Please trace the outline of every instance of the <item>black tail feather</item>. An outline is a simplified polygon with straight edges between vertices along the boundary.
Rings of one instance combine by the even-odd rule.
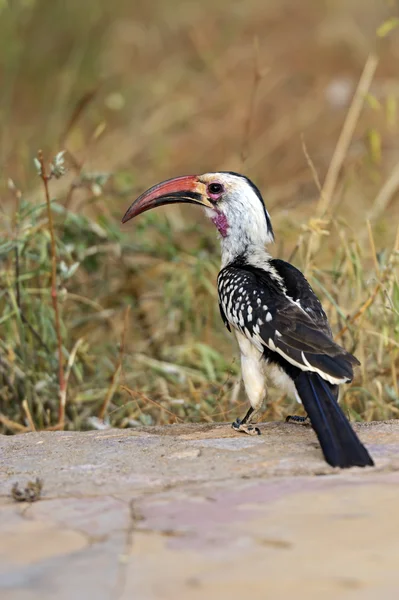
[[[319,441],[326,461],[333,467],[347,468],[353,466],[373,466],[374,463],[368,452],[355,433],[339,405],[336,398],[337,387],[331,385],[320,377],[317,373],[303,372],[295,380],[296,388]]]

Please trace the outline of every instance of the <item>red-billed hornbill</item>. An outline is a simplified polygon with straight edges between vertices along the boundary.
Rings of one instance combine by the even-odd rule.
[[[237,430],[252,434],[261,432],[251,424],[261,408],[267,393],[266,372],[278,386],[302,403],[319,440],[326,461],[333,466],[342,467],[374,465],[373,461],[353,430],[338,403],[338,385],[353,380],[353,365],[359,364],[356,358],[334,342],[328,320],[320,302],[302,273],[292,265],[280,259],[273,259],[264,247],[275,240],[270,218],[259,190],[247,177],[231,172],[216,172],[197,176],[183,176],[160,183],[142,194],[129,208],[123,218],[123,223],[144,212],[158,206],[175,203],[190,203],[202,205],[207,215],[217,227],[221,238],[222,262],[217,284],[221,317],[229,331],[233,328],[240,348],[242,375],[251,406],[242,420],[237,419],[232,426]]]

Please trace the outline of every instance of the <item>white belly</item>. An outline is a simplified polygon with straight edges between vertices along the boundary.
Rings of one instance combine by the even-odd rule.
[[[252,405],[260,403],[266,395],[266,376],[270,377],[274,385],[284,393],[302,403],[296,391],[294,383],[278,365],[270,364],[264,359],[261,351],[244,335],[236,330],[235,333],[240,348],[241,356],[242,375],[247,393]]]
[[[284,393],[286,393],[289,397],[294,398],[301,404],[301,400],[296,390],[295,385],[291,378],[277,365],[271,364],[267,364],[267,374],[273,382],[276,387]]]

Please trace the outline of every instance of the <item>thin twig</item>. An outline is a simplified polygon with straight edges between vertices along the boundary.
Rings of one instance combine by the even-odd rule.
[[[6,427],[12,431],[23,432],[28,432],[29,428],[18,423],[10,419],[5,415],[4,414],[0,414],[0,423],[1,423]]]
[[[104,420],[107,409],[115,391],[118,383],[119,376],[122,372],[122,368],[123,358],[125,347],[126,341],[126,337],[128,326],[128,320],[130,309],[129,304],[126,308],[124,319],[124,325],[121,342],[118,361],[112,377],[110,385],[99,412],[98,417],[99,419]]]
[[[315,166],[311,158],[306,146],[304,136],[302,133],[301,138],[302,147],[304,154],[305,158],[312,174],[313,179],[320,195],[321,198],[324,194],[320,180]],[[304,270],[304,274],[307,275],[308,269],[313,252],[316,239],[314,238],[319,234],[312,230],[310,235],[306,253]],[[299,240],[296,247],[295,251],[299,250]],[[289,262],[293,259],[290,257]]]
[[[312,160],[308,151],[303,133],[301,135],[301,139],[302,149],[304,153],[305,158],[310,169],[315,183],[320,195],[323,195],[323,192],[320,180],[315,166],[313,160]]]
[[[363,315],[366,310],[372,305],[378,294],[381,288],[382,284],[380,281],[376,286],[372,294],[352,316],[348,317],[346,321],[346,325],[341,329],[335,337],[335,341],[339,340],[343,335],[349,328],[349,325],[354,323],[359,317]]]
[[[136,394],[138,396],[144,400],[149,402],[149,403],[153,404],[160,409],[164,411],[171,416],[177,421],[183,421],[179,417],[172,412],[168,410],[163,406],[154,400],[146,396],[144,393],[137,391],[132,390],[126,386],[122,385],[121,384],[120,388],[125,391],[133,398],[134,398]]]
[[[28,421],[30,430],[34,432],[36,431],[36,428],[30,411],[28,402],[26,398],[22,401],[22,406],[26,416],[27,420]]]
[[[51,205],[48,182],[50,178],[46,171],[42,152],[40,149],[38,153],[38,158],[41,168],[40,176],[43,182],[47,207],[48,222],[51,240],[51,294],[55,318],[55,328],[57,340],[58,358],[59,401],[59,406],[58,427],[64,430],[65,418],[66,390],[63,365],[62,336],[61,331],[59,309],[57,289],[57,260],[55,236],[54,229]]]
[[[397,164],[388,178],[380,190],[375,199],[371,210],[367,218],[371,221],[375,221],[388,207],[392,199],[396,193],[399,187],[399,164]]]
[[[244,130],[241,157],[242,162],[244,163],[248,157],[253,117],[255,110],[256,99],[260,83],[263,77],[263,74],[260,68],[259,61],[259,44],[257,36],[254,37],[254,70],[253,83],[249,102],[248,113],[247,113],[244,125]]]
[[[325,217],[326,212],[331,208],[333,201],[333,196],[341,169],[347,154],[364,102],[365,97],[368,91],[378,64],[378,57],[374,54],[370,54],[366,62],[355,92],[334,151],[320,195],[316,210],[316,217],[321,218]],[[318,233],[313,231],[309,237],[308,247],[304,271],[306,274],[309,268]]]
[[[239,411],[242,407],[247,406],[247,402],[243,401],[226,410],[220,411],[222,412],[213,413],[209,416],[212,420],[212,422],[214,417],[222,416],[224,419],[230,413],[234,411],[240,412]]]
[[[366,94],[367,94],[378,64],[378,57],[374,54],[370,54],[367,59],[343,126],[330,164],[320,196],[317,211],[318,216],[324,216],[332,201],[332,198],[341,169],[354,133],[355,128],[360,116]]]
[[[77,352],[81,344],[82,344],[84,340],[83,336],[77,340],[72,349],[69,355],[66,368],[65,371],[65,395],[67,395],[68,385],[70,376],[75,360]]]
[[[60,147],[64,147],[66,143],[69,134],[87,107],[93,100],[98,92],[100,87],[98,84],[96,87],[83,94],[75,105],[64,129],[60,137]]]
[[[371,225],[369,220],[367,220],[367,226],[369,238],[370,246],[371,246],[372,256],[377,276],[379,278],[381,277],[381,273],[379,264],[378,263],[377,254],[375,244],[372,230]]]

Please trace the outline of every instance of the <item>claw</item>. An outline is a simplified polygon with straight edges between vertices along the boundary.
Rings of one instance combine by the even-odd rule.
[[[238,417],[232,424],[232,428],[237,431],[243,433],[245,433],[249,435],[261,435],[261,432],[259,428],[249,424],[243,424],[241,420]]]
[[[300,424],[306,426],[311,426],[310,420],[308,416],[304,417],[305,416],[293,415],[288,415],[285,420],[288,423],[293,423]]]

